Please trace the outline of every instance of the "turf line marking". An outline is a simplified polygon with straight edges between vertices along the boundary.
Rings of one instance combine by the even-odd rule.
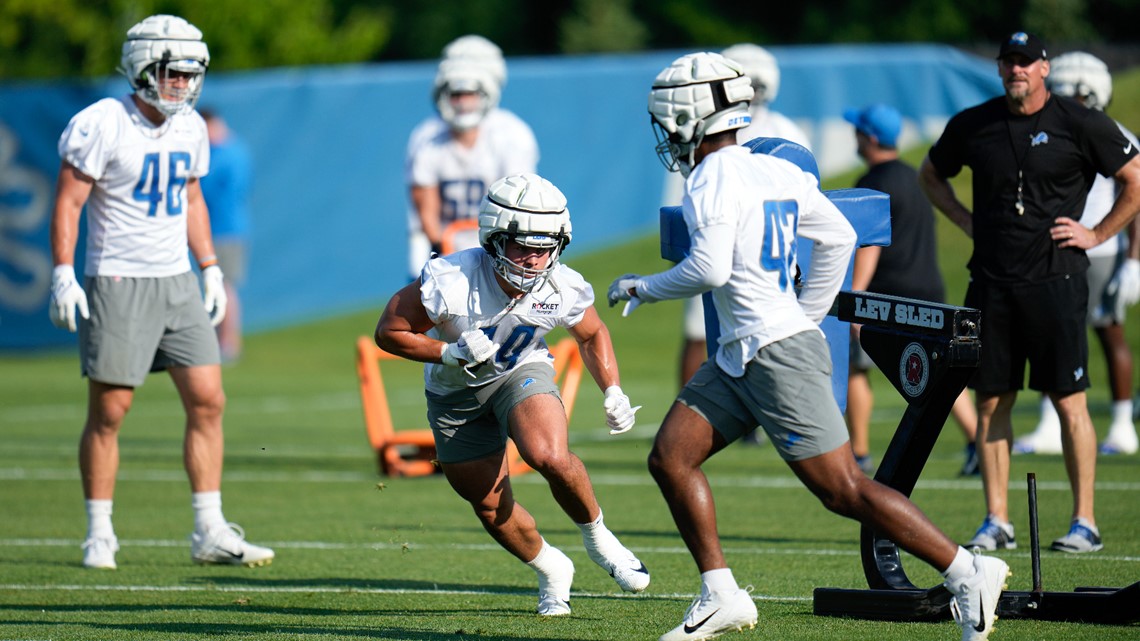
[[[351,550],[394,551],[410,551],[454,550],[499,552],[503,549],[497,543],[474,543],[470,544],[448,543],[441,544],[401,542],[352,543],[313,541],[262,541],[266,545],[278,549],[330,551]],[[766,547],[739,547],[727,546],[723,549],[727,554],[740,555],[818,556],[823,557],[857,557],[860,553],[858,549],[778,548]],[[0,540],[1,547],[80,547],[82,539],[46,538],[12,538]],[[1068,562],[1079,561],[1091,561],[1117,563],[1140,563],[1140,556],[1116,555],[1082,555],[1050,554],[1048,559]],[[126,547],[149,548],[180,548],[188,545],[186,540],[120,539],[120,544]],[[633,546],[636,551],[643,553],[686,555],[688,551],[684,546]],[[1003,557],[1029,559],[1030,553],[1002,553]]]
[[[0,590],[29,591],[161,592],[187,593],[192,592],[255,593],[267,594],[280,593],[304,593],[416,595],[454,596],[458,595],[479,596],[510,596],[533,597],[532,591],[496,590],[413,589],[391,588],[341,588],[325,586],[265,586],[261,585],[239,586],[228,585],[192,586],[124,585],[89,585],[67,584],[54,585],[18,584],[0,584]],[[632,594],[613,592],[600,593],[571,591],[572,597],[587,598],[614,598],[668,600],[690,600],[695,595],[678,593],[664,594]],[[778,602],[811,602],[813,597],[764,595],[752,593],[752,600]]]
[[[260,472],[233,471],[225,473],[225,482],[288,483],[295,486],[298,482],[319,483],[363,483],[411,484],[428,481],[384,479],[371,472],[338,472],[326,471],[290,472]],[[709,480],[712,487],[760,488],[771,489],[800,489],[804,486],[792,475],[767,476],[719,476],[714,472]],[[17,481],[79,481],[79,474],[76,468],[42,468],[0,467],[0,480]],[[181,469],[159,470],[126,469],[119,472],[118,481],[165,482],[186,483],[185,473]],[[622,486],[656,486],[651,477],[647,474],[591,474],[593,485]],[[980,479],[958,480],[918,480],[917,489],[945,491],[978,490],[981,484]],[[1140,492],[1140,482],[1097,482],[1095,487],[1098,492]],[[1038,481],[1038,491],[1067,493],[1071,491],[1068,481]],[[511,478],[513,484],[546,484],[545,480],[535,473]],[[1014,491],[1024,490],[1024,482],[1011,480],[1008,487]]]

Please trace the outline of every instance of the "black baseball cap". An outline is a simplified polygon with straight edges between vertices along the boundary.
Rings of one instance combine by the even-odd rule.
[[[1035,35],[1019,31],[1009,35],[1002,43],[997,56],[999,60],[1009,55],[1020,54],[1032,61],[1048,58],[1042,41]]]

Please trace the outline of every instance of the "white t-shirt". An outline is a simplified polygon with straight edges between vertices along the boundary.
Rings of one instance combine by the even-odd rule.
[[[753,154],[742,146],[728,146],[707,155],[686,180],[682,211],[693,245],[689,256],[671,269],[645,278],[637,294],[647,301],[681,298],[711,290],[719,321],[720,334],[716,362],[728,375],[739,376],[761,347],[800,332],[818,329],[842,284],[857,237],[847,219],[819,189],[815,178],[788,161],[764,154]],[[810,269],[798,299],[794,287],[797,236],[814,240]]]
[[[153,125],[139,111],[129,96],[103,99],[86,108],[73,117],[59,139],[58,150],[60,158],[95,180],[87,205],[87,236],[84,274],[90,276],[163,277],[189,272],[191,268],[188,256],[185,187],[189,177],[199,178],[208,172],[210,156],[205,123],[196,112],[171,116],[160,126]]]
[[[432,363],[425,364],[425,386],[428,391],[441,394],[490,383],[520,364],[535,362],[551,363],[551,357],[543,337],[555,327],[571,327],[579,323],[594,301],[593,288],[579,273],[562,264],[557,265],[546,282],[540,287],[513,303],[497,281],[491,256],[481,248],[474,248],[430,260],[424,267],[420,285],[421,299],[429,317],[436,326],[427,333],[433,338],[453,343],[467,330],[479,328],[492,333],[491,339],[501,347],[491,361],[472,369],[473,377],[462,368]]]
[[[1079,222],[1085,227],[1092,228],[1102,220],[1111,209],[1118,195],[1120,190],[1114,178],[1098,175],[1089,191],[1084,210]],[[1128,245],[1127,226],[1125,230],[1108,240],[1086,251],[1088,257],[1105,256],[1112,257],[1127,250]],[[1136,136],[1130,131],[1118,122],[1118,126],[1127,139],[1136,145],[1140,146]]]
[[[537,142],[531,128],[512,112],[498,108],[491,111],[480,124],[476,144],[469,149],[455,141],[447,124],[437,116],[421,122],[413,131],[409,139],[406,161],[406,181],[410,187],[438,187],[440,192],[442,228],[457,220],[477,219],[479,204],[491,184],[498,179],[511,174],[536,172],[539,154]],[[419,219],[414,207],[409,207],[409,233],[422,232]],[[464,249],[478,245],[476,234],[470,234],[463,238],[457,238],[457,249]]]

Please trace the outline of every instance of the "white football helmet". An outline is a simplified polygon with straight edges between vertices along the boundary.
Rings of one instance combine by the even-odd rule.
[[[775,57],[765,49],[757,45],[744,43],[731,46],[722,51],[722,55],[739,63],[751,80],[755,95],[752,101],[759,105],[765,105],[775,100],[780,86],[780,71]]]
[[[500,48],[488,39],[478,35],[471,34],[459,37],[444,47],[442,54],[444,60],[463,60],[484,66],[494,79],[500,90],[507,85],[507,67]]]
[[[445,59],[440,63],[434,83],[433,98],[440,116],[453,130],[466,131],[479,125],[489,112],[497,107],[500,96],[499,85],[484,65],[461,59]],[[478,99],[474,107],[467,109],[458,108],[452,101],[452,94],[474,93]]]
[[[1098,58],[1086,52],[1071,52],[1059,56],[1051,62],[1049,75],[1047,81],[1050,90],[1057,94],[1078,99],[1087,107],[1103,111],[1111,101],[1113,88],[1111,75],[1106,64]]]
[[[716,53],[702,52],[686,55],[676,60],[658,75],[649,94],[649,111],[658,143],[656,149],[659,158],[669,171],[679,171],[687,178],[694,165],[694,153],[706,135],[742,128],[750,124],[749,102],[754,94],[750,81],[739,64]]]
[[[153,106],[167,116],[191,111],[197,102],[210,59],[207,46],[202,40],[202,32],[182,18],[170,15],[154,15],[143,20],[129,29],[122,50],[119,72],[124,74],[140,99]],[[173,74],[187,78],[186,85],[179,88]]]
[[[558,188],[546,179],[534,174],[524,173],[501,178],[492,184],[480,205],[479,222],[479,239],[482,246],[493,258],[496,272],[520,291],[529,292],[541,286],[558,263],[562,250],[571,242],[572,230],[566,198]],[[532,269],[518,265],[506,257],[506,244],[512,240],[527,247],[546,248],[552,251],[545,267]]]

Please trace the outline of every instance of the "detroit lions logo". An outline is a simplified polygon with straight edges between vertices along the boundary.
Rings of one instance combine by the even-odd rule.
[[[535,382],[535,378],[527,377],[520,385],[520,389],[524,389]]]
[[[1031,148],[1042,144],[1047,144],[1049,141],[1049,135],[1045,132],[1037,132],[1031,139]]]

